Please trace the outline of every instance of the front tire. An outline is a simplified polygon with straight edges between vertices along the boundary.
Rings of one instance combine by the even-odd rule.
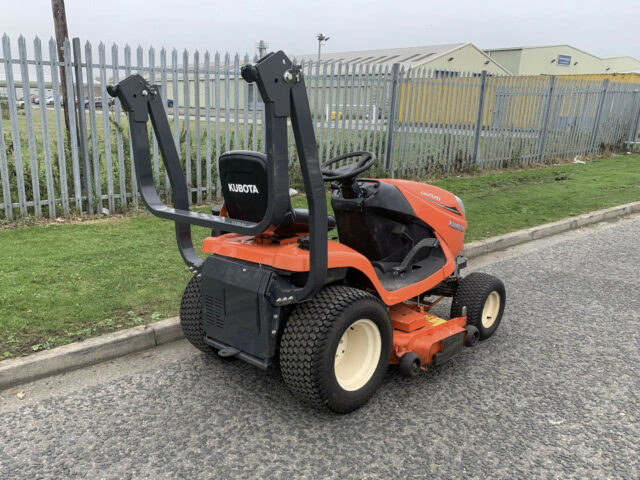
[[[407,352],[400,358],[399,365],[399,369],[402,374],[407,377],[415,377],[420,373],[422,366],[421,358],[417,354],[413,352]]]
[[[392,344],[392,327],[387,309],[378,298],[362,290],[343,286],[327,286],[309,300],[295,306],[284,330],[280,346],[280,363],[282,376],[287,386],[298,398],[317,406],[324,406],[338,413],[347,413],[356,409],[368,401],[375,392],[382,381],[390,359]]]
[[[501,280],[489,274],[477,272],[473,272],[459,281],[458,287],[451,304],[451,318],[461,316],[463,307],[467,306],[467,325],[471,325],[478,329],[481,341],[489,338],[497,329],[501,321],[505,306],[506,298],[505,286]]]

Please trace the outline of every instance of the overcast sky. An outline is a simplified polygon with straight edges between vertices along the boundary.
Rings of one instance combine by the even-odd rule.
[[[316,35],[321,32],[330,38],[325,47],[326,52],[470,42],[481,48],[490,48],[567,43],[600,56],[630,55],[640,59],[640,0],[552,0],[451,0],[447,1],[339,0],[285,2],[278,0],[153,0],[66,0],[69,34],[87,40],[112,43],[184,49],[254,53],[256,41],[265,39],[273,50],[281,49],[292,55],[310,53],[317,51]],[[15,42],[21,33],[30,44],[35,34],[46,40],[54,34],[50,0],[1,0],[0,27]]]

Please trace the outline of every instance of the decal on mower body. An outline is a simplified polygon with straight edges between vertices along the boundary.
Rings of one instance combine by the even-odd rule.
[[[441,200],[440,196],[434,194],[430,192],[425,192],[423,191],[420,193],[424,196],[429,197],[438,202],[442,201]]]
[[[458,223],[451,220],[449,222],[449,227],[456,230],[463,232],[464,232],[464,227],[463,225]]]
[[[447,210],[458,215],[461,215],[458,209],[454,207],[445,205],[446,204],[441,203],[441,197],[430,192],[426,192],[422,191],[420,195],[427,197],[426,200]]]
[[[238,193],[253,193],[258,194],[259,192],[255,184],[248,184],[228,183],[228,187],[231,192]]]

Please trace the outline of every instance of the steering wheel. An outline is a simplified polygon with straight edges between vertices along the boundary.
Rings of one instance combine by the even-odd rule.
[[[367,170],[376,162],[376,158],[374,152],[364,151],[357,151],[344,154],[331,159],[321,165],[321,171],[324,181],[332,181],[353,179],[359,174]],[[329,169],[328,167],[338,162],[355,157],[360,157],[355,163],[346,165],[336,169]]]

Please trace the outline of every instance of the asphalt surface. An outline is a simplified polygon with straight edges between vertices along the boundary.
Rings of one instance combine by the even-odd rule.
[[[182,341],[93,367],[0,392],[0,478],[386,478],[640,478],[640,215],[614,223],[588,228],[471,261],[471,266],[501,277],[507,286],[508,304],[502,323],[494,337],[462,353],[444,366],[407,380],[392,368],[375,397],[365,407],[345,417],[311,409],[292,398],[277,375],[268,375],[242,362],[207,358]]]

